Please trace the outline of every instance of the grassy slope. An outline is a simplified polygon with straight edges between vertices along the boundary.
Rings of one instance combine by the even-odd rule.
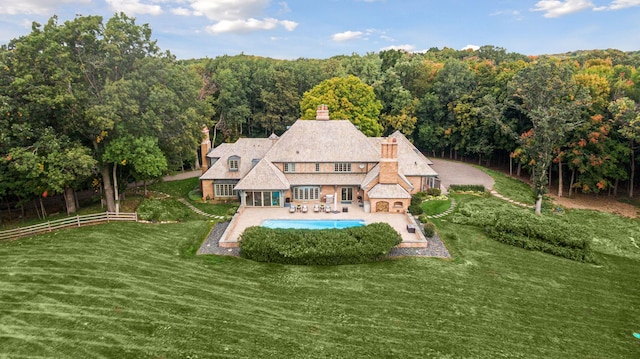
[[[451,202],[450,198],[445,200],[434,200],[426,201],[421,204],[421,207],[426,215],[436,215],[444,212],[450,208]]]
[[[333,267],[305,267],[261,264],[234,258],[188,256],[209,230],[205,221],[165,225],[113,224],[66,231],[0,244],[0,356],[93,357],[207,357],[212,355],[234,357],[345,357],[432,357],[636,357],[640,356],[640,344],[630,333],[640,331],[640,260],[603,254],[604,267],[597,267],[511,247],[487,239],[479,229],[437,221],[442,238],[457,237],[447,243],[456,260],[412,258],[365,265]]]
[[[535,204],[535,196],[533,190],[530,185],[500,172],[485,168],[486,167],[475,166],[489,175],[494,179],[494,190],[506,197],[521,203],[530,204]]]

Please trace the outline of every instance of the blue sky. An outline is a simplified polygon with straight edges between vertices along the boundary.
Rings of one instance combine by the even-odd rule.
[[[503,47],[508,51],[532,55],[558,53],[577,50],[614,48],[626,51],[640,50],[640,0],[451,0],[447,1],[423,0],[0,0],[0,44],[29,33],[32,21],[44,23],[55,13],[62,22],[78,15],[101,15],[107,19],[120,10],[135,18],[138,24],[149,23],[162,50],[168,50],[181,59],[211,57],[242,53],[283,59],[306,58],[325,58],[343,54],[375,52],[398,47],[410,51],[422,51],[433,47],[461,49],[470,46],[492,45]]]

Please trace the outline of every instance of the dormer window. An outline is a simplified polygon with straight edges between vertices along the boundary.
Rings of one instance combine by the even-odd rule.
[[[228,167],[229,171],[237,171],[239,170],[240,158],[241,157],[235,156],[231,156],[228,160]]]

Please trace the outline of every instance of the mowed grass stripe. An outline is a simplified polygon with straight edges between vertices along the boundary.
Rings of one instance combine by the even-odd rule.
[[[416,258],[356,266],[330,267],[301,267],[260,264],[232,258],[184,257],[181,252],[185,242],[203,240],[206,224],[188,223],[177,225],[144,227],[144,240],[136,233],[140,225],[100,229],[101,234],[74,238],[54,238],[56,245],[37,239],[27,239],[23,245],[0,244],[0,300],[0,317],[15,329],[32,325],[51,332],[40,343],[54,344],[62,357],[89,357],[81,347],[89,347],[96,357],[184,357],[191,353],[245,357],[319,357],[349,355],[356,357],[417,357],[421,356],[632,357],[639,352],[628,334],[632,323],[621,316],[639,317],[635,305],[632,268],[639,262],[615,257],[603,257],[608,262],[600,268],[506,246],[474,234],[451,245],[458,255],[454,261]],[[111,338],[110,346],[94,346],[73,342],[74,329],[88,321],[93,329],[80,337],[87,342],[101,342],[100,337]],[[30,277],[28,262],[18,262],[32,255],[47,262],[55,275],[46,276],[47,266],[39,266]],[[26,348],[9,341],[7,346],[0,342],[0,353],[26,354]],[[7,267],[24,271],[26,276],[8,275]],[[161,269],[153,273],[155,262]],[[64,261],[71,254],[73,263]]]

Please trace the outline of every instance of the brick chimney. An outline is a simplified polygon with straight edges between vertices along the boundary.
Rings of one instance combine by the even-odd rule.
[[[381,142],[381,154],[379,179],[379,183],[384,184],[398,184],[398,173],[397,142],[396,138],[389,137]]]
[[[319,106],[318,107],[317,109],[316,120],[321,120],[325,121],[330,119],[329,116],[329,111],[327,105],[323,104]]]
[[[210,134],[209,130],[207,126],[204,126],[202,130],[203,135],[203,139],[201,145],[201,167],[203,175],[208,169],[209,163],[207,156],[211,148]]]

